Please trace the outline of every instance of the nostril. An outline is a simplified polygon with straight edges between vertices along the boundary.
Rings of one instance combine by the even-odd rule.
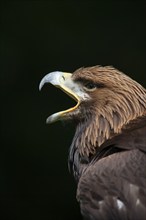
[[[63,75],[62,77],[65,82],[65,77]]]

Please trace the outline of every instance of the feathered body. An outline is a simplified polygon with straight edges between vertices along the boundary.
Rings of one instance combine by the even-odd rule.
[[[92,220],[144,220],[146,217],[146,89],[126,75],[112,67],[108,67],[94,66],[95,67],[81,68],[74,72],[71,77],[73,85],[68,88],[73,90],[73,93],[67,90],[70,95],[77,93],[81,100],[77,107],[72,110],[65,112],[65,119],[71,119],[75,121],[76,125],[76,131],[70,148],[69,159],[69,166],[73,173],[77,182],[77,198],[80,204],[81,212],[85,219]],[[77,84],[77,90],[73,89]]]

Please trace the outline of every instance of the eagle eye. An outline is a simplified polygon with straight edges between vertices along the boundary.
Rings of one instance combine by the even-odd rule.
[[[98,88],[102,88],[105,86],[101,83],[95,83],[91,82],[87,82],[85,83],[84,84],[84,88],[87,90],[93,91]]]
[[[92,83],[93,82],[89,82],[85,84],[84,87],[90,90],[92,90],[96,88],[96,84]]]

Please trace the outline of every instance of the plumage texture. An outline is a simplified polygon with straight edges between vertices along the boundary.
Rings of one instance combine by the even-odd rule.
[[[82,68],[74,72],[72,78],[75,82],[80,83],[82,87],[87,83],[91,82],[97,85],[96,90],[86,90],[92,99],[81,103],[77,112],[71,113],[71,117],[76,121],[77,127],[70,150],[69,157],[69,166],[75,177],[78,185],[77,190],[77,198],[80,203],[81,211],[84,219],[93,220],[113,220],[117,219],[128,220],[144,220],[146,215],[146,90],[138,83],[119,71],[112,67],[108,67],[94,66],[96,67]]]
[[[114,68],[109,66],[104,67],[100,66],[81,68],[75,71],[73,74],[56,71],[46,75],[42,80],[40,84],[40,90],[46,81],[51,83],[65,92],[77,101],[77,105],[72,108],[53,114],[46,121],[51,123],[59,120],[72,119],[76,124],[76,131],[70,148],[68,162],[70,171],[72,171],[77,183],[77,198],[80,204],[82,214],[85,220],[145,220],[146,216],[146,89],[126,75]]]

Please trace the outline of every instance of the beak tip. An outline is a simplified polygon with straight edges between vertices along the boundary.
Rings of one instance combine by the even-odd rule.
[[[40,83],[39,86],[39,91],[41,91],[42,87]]]
[[[49,116],[46,120],[46,124],[50,124],[51,123],[49,119]]]
[[[44,84],[44,80],[41,80],[40,84],[39,85],[39,90],[40,92]]]

